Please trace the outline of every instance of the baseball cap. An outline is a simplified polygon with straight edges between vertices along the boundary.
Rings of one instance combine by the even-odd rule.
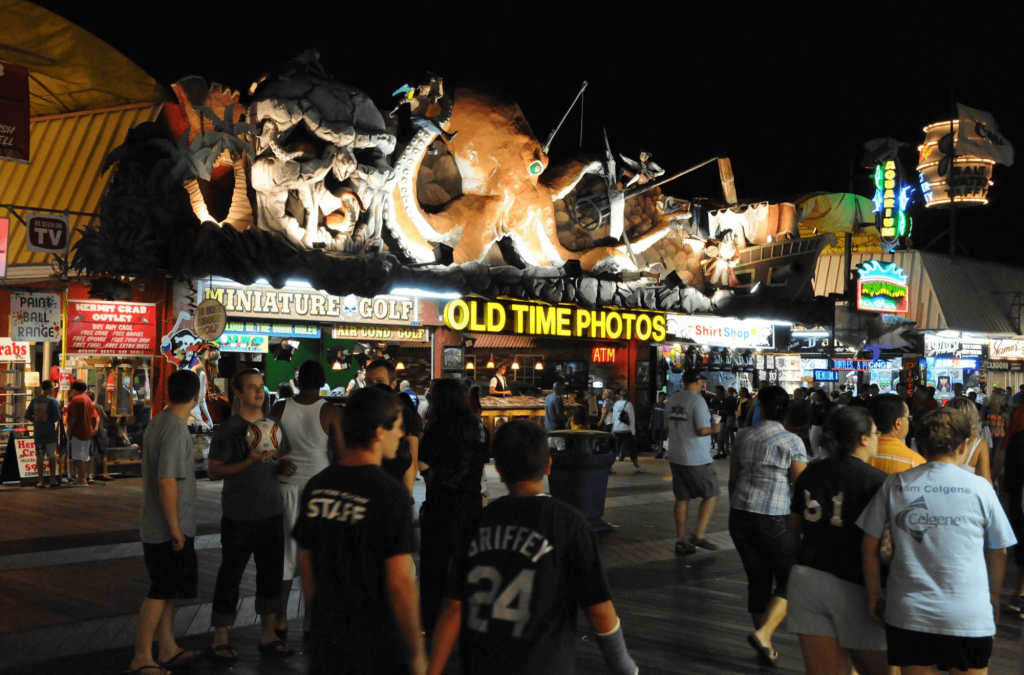
[[[702,373],[695,369],[691,368],[686,370],[683,374],[682,380],[684,384],[692,384],[696,382],[701,379],[707,379]]]

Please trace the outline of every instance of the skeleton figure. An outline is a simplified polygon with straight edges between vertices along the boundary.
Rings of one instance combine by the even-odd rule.
[[[370,98],[356,88],[337,82],[324,72],[314,51],[288,62],[281,73],[258,83],[248,115],[260,134],[254,139],[257,157],[252,167],[252,185],[257,194],[258,227],[282,233],[302,247],[360,253],[380,241],[384,204],[395,176],[387,156],[394,151],[395,137],[386,131],[383,119]]]
[[[665,172],[659,165],[651,161],[652,154],[641,150],[639,163],[620,154],[621,160],[632,170],[634,174],[630,180],[626,183],[623,189],[626,190],[636,184],[642,185],[663,175]]]

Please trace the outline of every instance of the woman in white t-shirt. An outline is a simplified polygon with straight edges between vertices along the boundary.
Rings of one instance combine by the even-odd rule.
[[[870,612],[877,622],[885,622],[889,665],[902,668],[903,675],[933,675],[946,670],[986,675],[992,654],[1007,548],[1017,542],[992,486],[982,478],[960,469],[970,450],[971,427],[967,417],[958,410],[947,406],[915,419],[918,446],[928,460],[925,464],[889,477],[856,522],[865,533],[861,551]],[[881,592],[880,543],[887,522],[891,531],[893,554],[885,597]]]

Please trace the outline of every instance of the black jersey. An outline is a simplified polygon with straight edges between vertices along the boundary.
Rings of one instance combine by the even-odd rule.
[[[408,490],[377,466],[346,466],[332,465],[308,481],[304,490],[293,535],[301,547],[310,550],[316,591],[311,620],[312,648],[311,673],[371,673],[401,670],[407,663],[387,585],[385,563],[388,558],[414,552],[415,546]]]
[[[611,600],[610,592],[600,563],[597,540],[585,518],[571,506],[543,495],[525,498],[502,497],[484,509],[476,533],[456,559],[445,596],[462,602],[462,627],[460,635],[461,672],[465,675],[572,675],[577,610]]]
[[[802,538],[797,552],[796,563],[832,574],[844,580],[863,585],[864,578],[861,560],[861,545],[864,532],[855,524],[858,518],[887,477],[885,473],[852,456],[829,458],[810,463],[798,478],[792,493],[791,511],[802,516]]]

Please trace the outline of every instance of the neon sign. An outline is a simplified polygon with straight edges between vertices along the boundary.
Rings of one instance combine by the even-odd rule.
[[[832,370],[839,371],[866,371],[870,369],[870,360],[852,359],[832,359]]]
[[[832,370],[813,370],[813,379],[818,382],[839,382],[839,372]]]
[[[907,283],[907,274],[893,262],[883,266],[877,259],[862,263],[858,270],[859,279],[857,286],[857,308],[860,310],[903,314],[908,312],[909,302],[909,287]]]
[[[902,185],[902,172],[896,159],[876,165],[873,177],[876,190],[872,201],[875,207],[873,211],[876,215],[876,224],[880,232],[882,248],[887,252],[895,251],[901,239],[909,236],[913,221],[907,216],[906,211],[913,185]]]
[[[453,330],[489,333],[507,333],[523,335],[601,339],[648,340],[658,342],[664,341],[666,336],[666,316],[662,313],[607,309],[590,310],[568,305],[546,305],[523,302],[487,301],[472,299],[455,299],[444,306],[443,317],[445,326]]]
[[[592,363],[614,363],[616,360],[617,349],[610,347],[595,347],[592,351]]]
[[[933,359],[928,359],[933,368],[948,368],[972,370],[977,370],[978,366],[979,360],[975,358],[935,358]]]

